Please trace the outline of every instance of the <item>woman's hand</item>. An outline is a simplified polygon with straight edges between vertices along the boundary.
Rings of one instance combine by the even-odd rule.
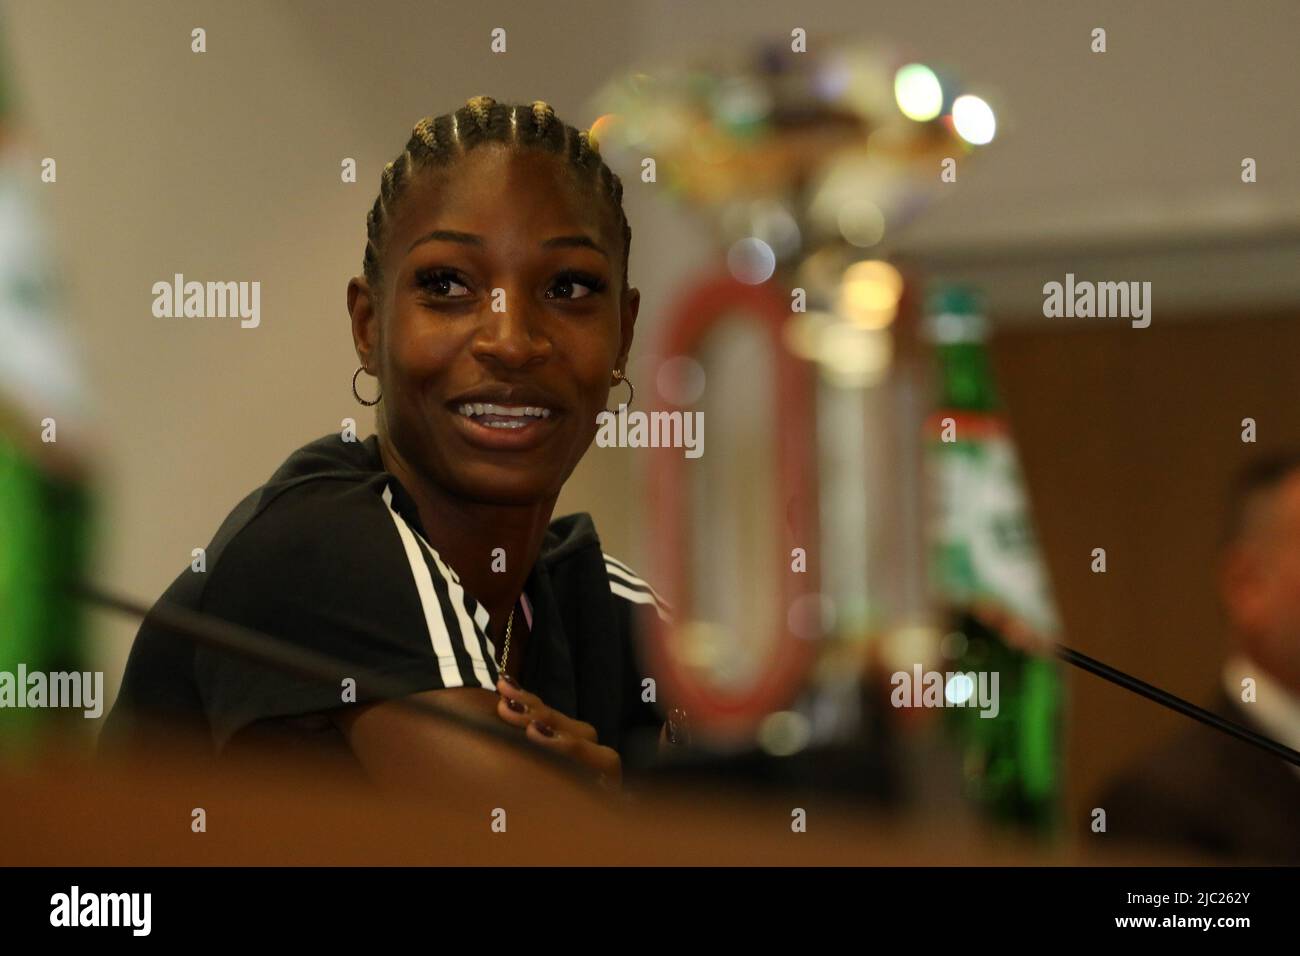
[[[682,708],[675,707],[668,713],[668,718],[661,728],[658,750],[661,755],[680,747],[688,746],[690,742],[690,733],[689,724],[686,713]]]
[[[591,724],[571,718],[546,705],[539,697],[522,689],[503,676],[498,680],[497,687],[500,698],[497,704],[497,713],[505,722],[522,729],[530,740],[553,751],[557,751],[596,771],[603,783],[616,789],[621,786],[621,758],[612,748],[598,744],[596,730]]]

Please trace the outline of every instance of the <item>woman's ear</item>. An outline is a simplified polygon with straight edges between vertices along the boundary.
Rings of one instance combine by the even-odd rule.
[[[347,303],[351,324],[355,350],[362,365],[371,368],[371,356],[377,353],[379,330],[378,311],[367,280],[362,276],[355,276],[349,281],[347,289]]]
[[[621,307],[620,322],[621,342],[615,364],[615,368],[626,369],[626,365],[631,349],[636,321],[639,310],[640,294],[638,289],[630,287],[624,296]]]

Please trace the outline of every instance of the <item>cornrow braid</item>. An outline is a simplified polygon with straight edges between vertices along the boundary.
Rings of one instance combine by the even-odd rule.
[[[380,192],[367,216],[367,241],[362,268],[374,296],[382,286],[379,255],[396,208],[410,183],[420,171],[450,166],[462,156],[483,143],[496,142],[515,148],[540,148],[564,157],[574,172],[597,188],[616,216],[623,244],[622,288],[626,289],[631,232],[622,204],[623,186],[619,177],[605,163],[589,130],[579,130],[562,122],[548,103],[539,99],[529,104],[503,104],[486,95],[471,97],[462,107],[446,115],[422,117],[414,126],[403,153],[384,167],[381,177]]]

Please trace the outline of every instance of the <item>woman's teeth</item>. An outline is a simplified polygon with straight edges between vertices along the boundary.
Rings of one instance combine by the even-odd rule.
[[[464,403],[456,409],[461,415],[471,418],[489,418],[479,423],[487,427],[502,428],[523,428],[528,424],[527,419],[533,418],[546,419],[552,415],[550,408],[530,406],[511,406],[486,403]]]

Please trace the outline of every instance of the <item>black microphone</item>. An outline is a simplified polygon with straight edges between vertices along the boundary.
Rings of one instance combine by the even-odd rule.
[[[1063,660],[1147,699],[1151,700],[1241,740],[1261,748],[1295,765],[1300,766],[1300,752],[1202,708],[1106,664],[1063,645],[1056,645],[1056,654]]]
[[[151,609],[82,583],[74,588],[79,595],[90,602],[140,618],[151,616],[158,624],[197,642],[274,666],[312,679],[336,683],[344,676],[358,676],[358,668],[317,652],[292,645],[260,632],[198,612],[160,602]],[[1071,648],[1059,644],[1054,646],[1058,657],[1072,665],[1235,738],[1259,748],[1294,765],[1300,766],[1300,752]],[[488,734],[583,779],[587,776],[564,757],[529,745],[509,729],[437,705],[427,699],[412,699],[405,690],[377,675],[360,671],[360,677],[382,694],[422,713],[474,731]]]

